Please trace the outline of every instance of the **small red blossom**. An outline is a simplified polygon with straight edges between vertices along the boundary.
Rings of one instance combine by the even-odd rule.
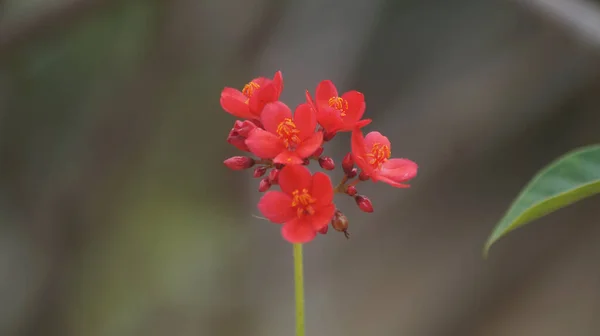
[[[279,172],[279,184],[282,191],[270,191],[265,194],[258,203],[258,207],[264,217],[277,224],[283,224],[282,231],[283,238],[292,243],[307,243],[315,238],[316,233],[328,225],[332,218],[336,209],[333,203],[334,190],[330,179],[326,174],[319,172],[312,175],[306,167],[299,165],[287,165]]]
[[[379,181],[384,182],[398,188],[406,188],[410,186],[402,183],[414,178],[417,175],[418,165],[411,160],[400,158],[391,158],[391,144],[387,137],[378,132],[369,132],[365,138],[358,127],[353,130],[351,139],[352,155],[357,166],[367,175],[374,181]]]
[[[238,156],[234,156],[224,161],[224,164],[229,168],[233,170],[242,170],[247,169],[252,167],[255,163],[254,159],[250,158],[251,157]]]
[[[268,180],[273,184],[277,184],[278,182],[279,169],[272,169],[269,174],[268,176]]]
[[[356,195],[355,198],[356,203],[360,209],[360,210],[364,212],[371,213],[374,211],[372,203],[366,196],[360,195]]]
[[[352,153],[350,152],[343,158],[342,163],[342,168],[344,172],[346,175],[350,175],[354,167],[354,161],[352,155]]]
[[[346,190],[346,194],[348,194],[350,196],[355,196],[357,193],[357,188],[354,186],[348,186]]]
[[[331,157],[320,157],[318,160],[320,167],[326,170],[334,170],[335,168],[335,163]]]
[[[304,159],[312,155],[323,144],[323,136],[322,132],[315,132],[317,122],[315,112],[306,104],[302,104],[297,107],[293,116],[288,106],[281,102],[277,101],[266,105],[263,110],[261,117],[261,121],[265,129],[257,128],[251,131],[246,141],[246,144],[252,153],[263,159],[273,159],[273,163],[286,164],[303,164]]]
[[[259,166],[254,169],[253,176],[254,178],[258,178],[264,176],[266,173],[268,169],[266,166]]]
[[[251,130],[258,127],[255,122],[250,121],[246,120],[244,121],[238,120],[234,122],[234,126],[231,130],[226,141],[231,144],[237,148],[243,151],[250,152],[245,142]]]
[[[260,180],[258,191],[260,192],[264,192],[270,189],[272,185],[272,184],[268,178],[269,177],[265,178],[264,178]]]
[[[319,83],[316,89],[314,102],[308,91],[306,91],[306,96],[307,102],[317,111],[317,119],[319,123],[325,129],[328,141],[334,136],[336,132],[347,131],[351,131],[357,126],[362,128],[370,123],[371,119],[360,120],[365,112],[366,107],[364,95],[357,91],[349,91],[339,96],[337,89],[331,80],[324,80]]]
[[[241,91],[233,88],[227,87],[222,90],[220,101],[222,108],[227,112],[239,118],[246,119],[259,119],[263,107],[268,103],[277,101],[283,89],[283,80],[281,72],[277,71],[272,80],[264,77],[259,77],[254,79],[244,86]]]

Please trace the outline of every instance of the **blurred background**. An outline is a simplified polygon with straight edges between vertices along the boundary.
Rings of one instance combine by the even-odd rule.
[[[292,336],[294,325],[292,247],[281,238],[279,228],[254,217],[259,193],[250,172],[228,172],[221,161],[239,152],[224,141],[235,119],[220,109],[219,94],[224,85],[240,88],[252,78],[282,70],[286,84],[282,99],[293,107],[323,79],[332,79],[341,91],[355,89],[366,93],[368,116],[375,120],[367,130],[379,130],[392,139],[394,156],[410,158],[420,164],[419,175],[405,191],[370,182],[358,189],[372,199],[376,213],[368,215],[357,210],[352,200],[339,199],[340,208],[350,217],[350,241],[334,230],[305,246],[308,335],[525,336],[600,335],[600,235],[598,198],[579,203],[514,233],[493,247],[488,261],[482,258],[483,243],[514,197],[535,172],[568,149],[600,141],[600,5],[587,0],[314,0],[296,1],[274,0],[0,0],[0,335],[45,336],[197,335]],[[348,135],[341,135],[326,150],[339,162],[349,147]]]

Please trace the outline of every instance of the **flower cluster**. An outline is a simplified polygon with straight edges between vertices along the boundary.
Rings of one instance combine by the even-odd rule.
[[[294,243],[305,243],[314,239],[318,233],[326,234],[330,225],[337,231],[343,232],[348,237],[348,218],[334,205],[334,193],[344,194],[354,198],[359,208],[366,213],[373,212],[372,202],[366,196],[358,194],[356,186],[360,181],[380,181],[398,188],[410,187],[405,183],[417,175],[417,165],[411,160],[391,157],[391,144],[387,137],[378,132],[371,132],[364,136],[361,129],[371,123],[371,119],[362,119],[366,107],[364,95],[357,91],[349,91],[340,95],[332,82],[326,79],[317,85],[314,98],[306,90],[306,101],[295,108],[293,114],[289,107],[279,100],[283,87],[282,72],[277,72],[272,79],[261,77],[253,79],[240,90],[227,87],[221,93],[220,104],[225,111],[238,118],[230,132],[227,141],[238,149],[255,156],[235,156],[223,161],[227,167],[234,170],[242,170],[254,167],[253,177],[261,179],[257,190],[265,192],[258,204],[258,208],[265,218],[274,223],[282,224],[282,235],[288,241]],[[342,159],[343,179],[334,187],[329,176],[322,172],[311,173],[307,167],[311,161],[316,161],[323,170],[330,171],[336,168],[333,158],[324,155],[323,145],[330,141],[340,132],[351,132],[351,151]],[[279,185],[279,191],[269,190],[273,185]]]

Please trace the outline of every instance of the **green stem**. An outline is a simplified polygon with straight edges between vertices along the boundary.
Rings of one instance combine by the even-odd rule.
[[[305,336],[305,325],[304,292],[303,269],[303,259],[302,244],[293,244],[294,265],[295,287],[296,318],[296,336]]]

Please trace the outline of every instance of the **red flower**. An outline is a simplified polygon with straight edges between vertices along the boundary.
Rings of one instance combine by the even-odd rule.
[[[391,153],[391,145],[387,137],[378,132],[370,132],[364,138],[360,129],[357,127],[353,130],[351,140],[352,154],[356,165],[374,181],[381,181],[398,188],[406,188],[410,186],[402,183],[414,178],[417,174],[418,165],[411,160],[396,158],[390,159]]]
[[[243,151],[250,152],[245,142],[251,130],[259,126],[254,123],[250,121],[246,120],[244,121],[236,120],[232,129],[231,129],[227,139],[227,142],[231,144],[237,148]]]
[[[351,131],[355,126],[364,127],[370,123],[371,119],[360,120],[365,112],[366,106],[363,94],[357,91],[349,91],[340,96],[334,84],[329,80],[324,80],[317,85],[316,92],[316,104],[312,99],[309,92],[306,91],[307,102],[316,109],[318,122],[323,126],[327,133],[333,133],[341,131]]]
[[[297,107],[292,120],[292,113],[288,106],[281,102],[277,101],[266,105],[261,116],[261,121],[265,129],[257,128],[251,131],[246,141],[246,144],[252,153],[263,159],[273,159],[274,163],[289,164],[303,164],[303,159],[312,155],[323,144],[323,136],[322,132],[315,132],[317,122],[314,110],[309,107],[308,104],[302,104]]]
[[[336,209],[333,203],[334,190],[330,179],[326,174],[318,172],[311,176],[310,172],[305,166],[291,165],[283,168],[279,174],[279,184],[282,191],[270,191],[265,194],[258,203],[258,207],[264,217],[277,224],[283,224],[282,234],[285,239],[292,243],[305,243],[311,241],[316,235],[317,231],[321,230],[328,225],[332,218]]]
[[[233,88],[227,87],[222,90],[220,101],[222,108],[229,113],[239,118],[246,119],[258,119],[265,104],[278,100],[283,88],[283,80],[281,72],[277,71],[272,80],[267,78],[261,77],[254,79],[243,87],[242,91]]]

